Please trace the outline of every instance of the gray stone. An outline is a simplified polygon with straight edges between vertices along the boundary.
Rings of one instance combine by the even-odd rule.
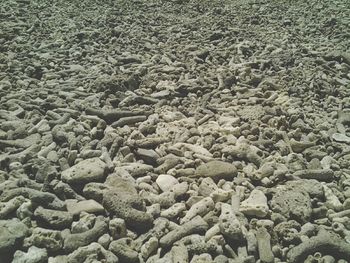
[[[11,252],[16,249],[16,248],[29,232],[29,230],[27,226],[23,223],[16,219],[11,219],[13,220],[0,220],[0,255],[3,254],[7,254]]]
[[[32,235],[24,240],[24,246],[26,247],[35,246],[39,248],[45,248],[50,252],[56,252],[60,250],[62,248],[63,242],[62,236],[60,231],[46,229],[38,227],[37,227],[33,229]]]
[[[79,216],[79,220],[72,223],[71,229],[71,233],[73,234],[78,233],[82,233],[92,228],[95,222],[96,218],[97,217],[93,214],[90,214],[85,212],[81,212]]]
[[[269,210],[268,204],[267,203],[267,199],[265,195],[262,191],[255,189],[251,192],[251,193],[249,197],[241,203],[239,210],[241,212],[246,215],[254,216],[259,217],[265,217],[267,214]]]
[[[216,181],[221,180],[219,179],[231,180],[237,175],[237,171],[236,167],[232,164],[222,161],[211,161],[209,162],[201,165],[197,167],[194,177],[209,177]]]
[[[76,250],[70,254],[68,256],[68,262],[71,263],[82,263],[86,262],[87,259],[91,260],[92,258],[97,261],[100,262],[113,263],[117,263],[118,261],[118,257],[111,252],[103,248],[100,244],[94,242],[86,246],[80,247]]]
[[[44,248],[38,248],[34,246],[33,246],[28,249],[28,252],[25,253],[25,252],[19,250],[15,252],[13,261],[11,262],[14,263],[46,263],[48,259],[48,254],[46,249]]]
[[[100,236],[104,235],[108,230],[108,226],[103,216],[100,216],[96,218],[96,219],[94,227],[82,233],[70,234],[66,235],[64,238],[64,250],[68,252],[72,252],[80,247],[88,245],[93,242],[96,242]]]
[[[39,224],[43,224],[44,226],[48,226],[51,228],[56,229],[60,229],[69,228],[73,220],[73,216],[71,213],[63,211],[53,210],[49,209],[45,209],[41,207],[38,207],[34,212],[34,214]]]
[[[152,225],[153,219],[151,215],[145,212],[146,208],[144,204],[143,199],[139,196],[135,187],[130,181],[123,179],[119,177],[109,177],[109,184],[110,188],[104,192],[103,197],[103,205],[109,213],[125,220],[126,224],[130,227],[134,228],[135,230],[142,231],[149,229]]]
[[[85,212],[89,213],[98,214],[104,213],[104,209],[103,206],[94,200],[90,199],[92,200],[85,200],[77,202],[76,200],[66,200],[67,208],[68,212],[74,215],[80,214],[81,212]]]
[[[299,222],[305,223],[309,220],[312,212],[311,200],[309,194],[301,188],[290,187],[284,186],[278,186],[276,192],[273,196],[270,205],[273,212],[279,213],[288,218],[293,219]]]
[[[335,133],[332,135],[332,139],[338,142],[341,142],[350,143],[350,137],[347,136],[343,134],[339,133]]]
[[[106,178],[107,166],[100,158],[96,157],[95,158],[87,159],[82,161],[66,170],[63,171],[61,177],[63,181],[72,184],[83,184],[95,181],[102,181]]]
[[[109,249],[111,251],[118,256],[119,259],[121,263],[139,263],[138,253],[134,250],[134,241],[129,238],[121,238],[121,239],[111,242]]]

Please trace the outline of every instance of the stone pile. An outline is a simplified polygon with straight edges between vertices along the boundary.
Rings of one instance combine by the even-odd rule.
[[[350,58],[349,35],[350,11],[347,0],[329,1],[256,1],[182,0],[83,1],[5,0],[0,2],[0,262],[29,263],[102,263],[197,263],[350,262]]]

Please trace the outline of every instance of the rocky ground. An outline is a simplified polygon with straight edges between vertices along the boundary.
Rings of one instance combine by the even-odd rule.
[[[0,5],[0,262],[30,263],[51,262],[165,263],[294,262],[350,262],[350,4],[348,0],[270,0],[146,0],[119,1],[75,0],[1,0]]]

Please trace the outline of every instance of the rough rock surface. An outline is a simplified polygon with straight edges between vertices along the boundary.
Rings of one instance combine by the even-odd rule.
[[[54,263],[77,262],[137,262],[141,263],[202,262],[234,263],[239,262],[349,262],[350,222],[350,89],[349,0],[265,0],[83,0],[1,0],[0,7],[0,263],[36,261]]]
[[[287,218],[294,219],[301,222],[305,223],[311,218],[312,208],[311,199],[307,192],[300,189],[290,188],[285,187],[281,186],[276,189],[277,191],[273,196],[271,202],[271,208],[274,212],[279,213]]]
[[[194,176],[199,177],[209,177],[217,181],[221,179],[232,180],[237,174],[237,170],[235,166],[229,163],[221,161],[211,161],[209,162],[201,165],[197,167],[196,171]]]
[[[14,255],[13,263],[43,263],[47,262],[48,258],[48,254],[45,248],[38,248],[34,246],[31,246],[26,253],[22,251],[19,250],[18,249]]]
[[[1,231],[0,240],[0,255],[5,255],[11,253],[15,249],[20,246],[20,244],[27,235],[28,235],[29,231],[28,227],[24,224],[18,220],[12,219],[14,220],[0,220],[0,233]]]
[[[144,231],[149,229],[152,225],[153,220],[152,216],[145,211],[145,207],[144,202],[138,194],[136,189],[130,181],[117,177],[112,180],[108,190],[105,191],[103,195],[103,204],[107,211],[116,216],[121,218],[125,220],[128,225],[140,231]]]
[[[107,166],[100,158],[93,158],[87,159],[82,161],[66,170],[63,171],[61,177],[63,181],[72,184],[82,184],[91,182],[96,181],[101,181],[105,178],[106,174]]]

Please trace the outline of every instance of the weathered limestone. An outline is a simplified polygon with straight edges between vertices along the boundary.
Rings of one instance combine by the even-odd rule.
[[[289,187],[281,186],[276,188],[276,192],[273,196],[271,202],[271,209],[275,212],[280,213],[287,218],[295,219],[300,222],[307,222],[310,218],[312,211],[310,195],[301,189],[287,188]]]
[[[29,230],[27,226],[23,223],[20,221],[16,219],[11,219],[13,220],[0,220],[0,257],[3,256],[7,255],[14,252],[15,249],[17,249],[25,237],[29,234]]]
[[[66,170],[63,171],[61,175],[62,180],[70,184],[85,184],[90,182],[99,181],[103,181],[106,177],[107,166],[100,158],[96,157],[95,158],[87,159],[82,161]]]
[[[221,179],[232,180],[237,174],[237,170],[235,166],[229,163],[221,161],[211,161],[209,162],[198,166],[193,177],[209,177],[213,179],[215,181],[217,181]]]
[[[251,193],[249,197],[240,204],[239,211],[246,215],[260,217],[265,217],[267,214],[269,210],[268,204],[267,203],[267,199],[265,195],[262,191],[255,189],[251,192]]]
[[[51,230],[38,227],[32,231],[32,232],[31,236],[30,236],[24,240],[24,246],[28,247],[33,246],[40,248],[45,248],[50,253],[59,252],[63,245],[63,241],[62,236],[60,231],[55,230]]]
[[[142,198],[138,194],[134,186],[127,180],[116,177],[111,181],[110,188],[104,192],[103,197],[103,205],[108,212],[119,217],[124,219],[126,221],[127,225],[140,231],[144,231],[150,228],[153,220],[150,214],[146,213]]]
[[[46,263],[48,259],[48,254],[45,248],[38,248],[34,246],[33,246],[29,248],[27,252],[22,252],[24,251],[17,250],[14,255],[13,263]]]
[[[67,234],[64,238],[64,244],[63,249],[68,252],[71,252],[77,249],[77,248],[85,246],[93,242],[96,242],[98,238],[104,234],[108,231],[108,226],[104,217],[100,216],[98,217],[97,217],[94,225],[91,229],[81,233],[71,234]]]
[[[34,211],[34,215],[39,223],[40,225],[40,223],[53,229],[62,229],[66,228],[70,226],[73,220],[73,214],[72,214],[68,212],[53,210],[47,209],[40,207],[39,207]]]
[[[186,236],[193,234],[206,232],[205,231],[208,229],[208,225],[200,216],[196,216],[191,220],[187,222],[166,234],[160,240],[160,246],[163,247],[169,247],[175,242]]]
[[[224,203],[222,204],[221,205],[221,213],[219,219],[219,227],[222,234],[228,238],[232,240],[241,240],[243,236],[241,223],[240,223],[235,214],[233,210],[231,205]]]
[[[105,211],[104,210],[103,206],[94,200],[90,199],[91,200],[86,200],[78,201],[78,202],[75,200],[70,199],[66,200],[67,207],[67,211],[71,214],[73,215],[77,215],[81,213],[82,212],[84,212],[96,214],[104,214]]]

